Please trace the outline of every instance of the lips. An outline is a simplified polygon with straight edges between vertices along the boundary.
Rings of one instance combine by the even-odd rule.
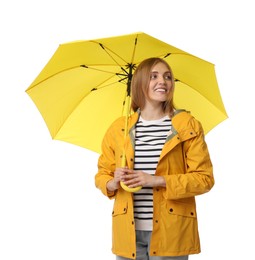
[[[155,89],[155,92],[159,92],[166,93],[167,91],[167,89],[163,88],[159,88]]]

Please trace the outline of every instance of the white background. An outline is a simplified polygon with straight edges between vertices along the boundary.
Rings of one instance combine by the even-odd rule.
[[[198,215],[202,249],[202,253],[189,259],[217,260],[226,259],[253,259],[254,255],[254,157],[254,102],[253,98],[254,82],[254,27],[255,23],[253,1],[243,0],[177,0],[138,0],[118,1],[113,0],[73,1],[58,0],[47,1],[1,1],[0,8],[0,90],[0,150],[0,260],[7,260],[46,260],[115,259],[111,252],[111,218],[112,202],[103,196],[94,186],[94,176],[97,170],[97,161],[98,155],[85,149],[59,141],[52,141],[48,131],[38,111],[25,91],[53,54],[60,43],[121,35],[141,31],[211,62],[215,64],[219,86],[229,118],[219,125],[206,136],[213,163],[216,182],[215,186],[209,193],[197,198]]]

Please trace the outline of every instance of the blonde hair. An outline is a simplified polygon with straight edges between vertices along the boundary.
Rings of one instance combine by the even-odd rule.
[[[137,111],[139,108],[143,109],[145,105],[145,101],[148,95],[148,91],[150,80],[150,76],[152,69],[156,64],[161,63],[165,64],[169,70],[171,74],[172,87],[170,91],[169,99],[164,102],[162,102],[162,108],[164,112],[167,112],[172,116],[174,108],[173,101],[174,82],[175,82],[171,67],[169,65],[166,61],[160,58],[150,58],[141,62],[136,69],[133,75],[131,85],[131,107],[133,111]]]

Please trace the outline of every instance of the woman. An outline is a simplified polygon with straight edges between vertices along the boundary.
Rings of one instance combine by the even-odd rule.
[[[95,177],[96,186],[108,197],[115,199],[112,217],[113,244],[112,249],[113,253],[117,255],[117,260],[127,259],[148,260],[187,260],[190,254],[200,253],[200,249],[195,200],[195,196],[209,191],[214,184],[212,165],[206,143],[205,143],[203,130],[199,122],[187,112],[183,110],[176,110],[173,105],[174,79],[170,66],[161,58],[151,58],[143,61],[137,68],[133,76],[131,87],[131,106],[134,112],[129,119],[129,133],[124,142],[123,131],[126,120],[122,117],[116,120],[107,131],[102,144],[102,153],[98,162],[98,172]],[[133,193],[127,192],[121,187],[120,181],[131,188],[142,186],[140,191]],[[126,156],[126,167],[121,167],[121,159],[124,148]]]

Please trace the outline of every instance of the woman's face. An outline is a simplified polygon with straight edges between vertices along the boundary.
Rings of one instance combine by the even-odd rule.
[[[148,100],[146,100],[146,102],[155,103],[155,104],[159,103],[160,104],[165,101],[169,99],[169,95],[173,92],[171,91],[172,87],[172,77],[171,73],[165,64],[160,62],[153,67],[150,74],[150,81],[148,91]]]

